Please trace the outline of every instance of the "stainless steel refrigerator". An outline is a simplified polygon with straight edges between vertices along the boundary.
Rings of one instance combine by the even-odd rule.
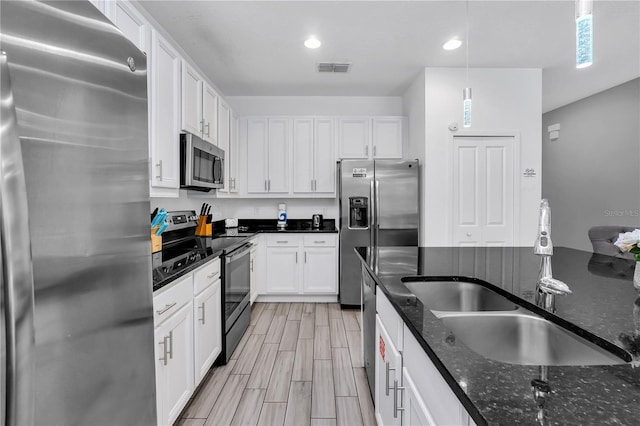
[[[0,302],[1,388],[1,425],[103,425],[156,424],[156,415],[149,216],[147,101],[147,71],[145,55],[130,42],[88,1],[64,2],[2,1],[0,26],[1,64],[0,204],[1,270]]]
[[[342,160],[338,166],[340,205],[340,302],[342,306],[361,306],[361,269],[353,248],[360,246],[405,246],[418,244],[419,210],[419,173],[417,160]]]

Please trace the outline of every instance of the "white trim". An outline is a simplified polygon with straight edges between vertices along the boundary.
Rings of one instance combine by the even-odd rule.
[[[521,222],[520,211],[520,195],[522,187],[520,164],[521,164],[521,142],[520,131],[514,130],[503,130],[499,131],[483,130],[473,130],[469,129],[460,131],[449,135],[446,155],[450,178],[448,184],[449,185],[448,208],[449,214],[446,219],[446,225],[449,246],[454,246],[452,219],[454,204],[453,194],[454,187],[453,171],[454,167],[453,149],[455,138],[490,137],[504,137],[513,138],[514,143],[513,194],[513,246],[520,246],[520,226]]]

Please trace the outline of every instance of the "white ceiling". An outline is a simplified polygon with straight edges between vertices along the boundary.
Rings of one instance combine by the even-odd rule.
[[[153,1],[145,0],[140,3],[161,24],[226,96],[260,96],[265,95],[294,96],[315,95],[400,96],[424,67],[465,67],[465,46],[449,53],[441,48],[443,43],[454,36],[464,40],[465,1]],[[575,44],[574,1],[493,1],[471,0],[469,4],[469,67],[543,68],[543,113],[640,76],[640,1],[594,0],[594,65],[584,69],[575,69]],[[347,74],[318,74],[315,68],[317,62],[350,61],[353,69]],[[316,35],[323,43],[319,49],[309,50],[302,43],[310,34]]]

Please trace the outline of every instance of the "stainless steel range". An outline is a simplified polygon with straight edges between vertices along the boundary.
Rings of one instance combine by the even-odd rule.
[[[250,249],[252,244],[248,242],[246,237],[225,237],[218,239],[214,239],[212,243],[226,246],[222,258],[222,269],[224,286],[223,303],[224,320],[223,318],[225,337],[222,350],[224,363],[228,361],[250,322]]]

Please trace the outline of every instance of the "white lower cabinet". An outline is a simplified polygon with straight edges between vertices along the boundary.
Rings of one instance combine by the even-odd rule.
[[[400,397],[401,397],[402,377],[401,373],[402,365],[402,355],[396,347],[394,343],[382,322],[379,315],[376,315],[376,334],[375,381],[375,415],[379,425],[402,425],[402,411],[397,409],[401,407]]]
[[[194,379],[196,383],[203,379],[221,351],[222,342],[221,321],[221,281],[219,277],[214,283],[194,298],[194,348],[195,362]]]
[[[401,318],[380,288],[376,292],[376,311],[375,404],[375,414],[378,425],[428,425],[437,426],[441,425],[476,426],[464,407],[411,332],[404,324]]]
[[[337,291],[337,234],[311,234],[302,233],[298,234],[280,234],[266,235],[265,253],[266,269],[265,294],[304,295],[335,295]]]
[[[189,400],[194,388],[193,365],[193,304],[189,302],[155,329],[156,381],[158,425],[171,425],[177,418],[179,414]]]
[[[403,403],[403,424],[415,426],[438,426],[431,416],[424,402],[420,396],[418,389],[412,376],[406,368],[403,368]]]
[[[197,387],[221,352],[222,337],[220,259],[216,258],[189,274],[182,277],[155,293],[153,298],[156,381],[156,394],[158,425],[170,425],[174,423]]]

